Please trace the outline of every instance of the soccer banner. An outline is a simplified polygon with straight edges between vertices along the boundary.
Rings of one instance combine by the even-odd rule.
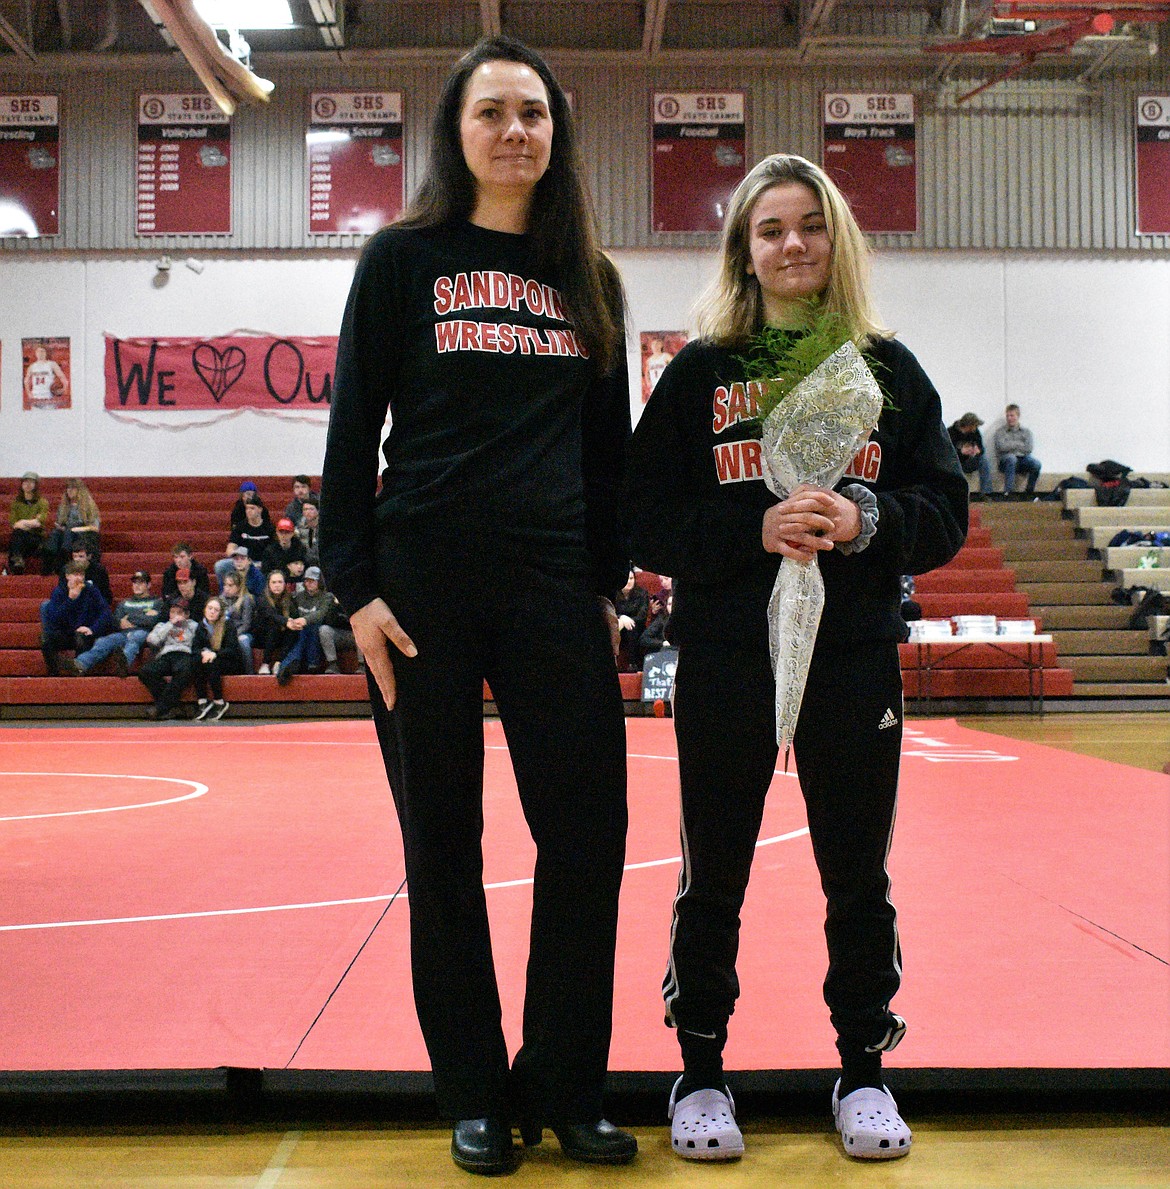
[[[310,97],[310,125],[306,136],[309,161],[309,229],[311,234],[351,233],[372,234],[401,214],[404,203],[403,124],[401,91],[365,91],[361,92],[313,92]]]
[[[59,234],[59,145],[58,96],[42,94],[1,94],[0,99],[0,237],[29,238]]]
[[[283,410],[329,409],[337,336],[315,338],[238,334],[209,338],[121,338],[105,335],[105,408],[110,411],[233,410],[248,408],[276,411]]]
[[[205,92],[185,94],[149,94],[139,95],[136,206],[136,233],[141,236],[172,234],[225,234],[231,232],[231,132],[228,118]]]
[[[847,198],[861,229],[873,233],[914,233],[918,228],[914,98],[912,94],[860,93],[825,93],[823,97],[823,166]]]
[[[730,195],[745,175],[745,99],[743,91],[721,92],[653,93],[652,197],[651,226],[653,232],[720,232]]]
[[[1141,235],[1170,234],[1170,95],[1147,96],[1137,97],[1136,156],[1135,176],[1137,221],[1136,234]]]

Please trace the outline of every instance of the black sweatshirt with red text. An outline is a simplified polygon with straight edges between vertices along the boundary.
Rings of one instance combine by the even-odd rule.
[[[585,572],[594,591],[611,596],[625,583],[629,563],[619,528],[617,504],[630,428],[629,392],[624,346],[615,372],[601,378],[564,310],[555,282],[533,261],[528,237],[493,231],[462,221],[430,228],[387,228],[369,240],[356,271],[339,339],[321,498],[321,563],[333,591],[350,614],[378,595],[372,549],[379,532],[447,535],[567,571]],[[392,424],[385,442],[380,494],[376,494],[379,443],[388,411]]]
[[[744,368],[734,352],[700,341],[690,343],[674,357],[657,384],[634,433],[626,479],[625,510],[634,563],[675,579],[671,643],[724,648],[767,647],[766,608],[782,556],[762,548],[762,524],[765,511],[777,501],[764,482],[753,384],[744,383]],[[835,549],[817,555],[826,589],[817,642],[845,646],[866,640],[904,640],[908,631],[899,614],[901,575],[924,573],[949,561],[963,544],[968,526],[967,484],[942,421],[939,395],[911,352],[893,339],[876,341],[864,354],[887,400],[875,431],[855,456],[837,489],[856,482],[875,492],[879,514],[876,532],[866,549],[849,556]]]

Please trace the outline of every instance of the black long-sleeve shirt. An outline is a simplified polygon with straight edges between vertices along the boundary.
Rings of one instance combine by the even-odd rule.
[[[765,511],[778,501],[765,485],[752,397],[736,354],[701,341],[688,344],[664,371],[635,431],[628,470],[625,505],[635,563],[675,578],[671,638],[677,645],[711,639],[710,628],[717,623],[720,647],[767,645],[766,606],[782,556],[763,549],[762,524]],[[895,340],[880,340],[865,355],[888,401],[871,438],[858,452],[838,487],[858,482],[876,493],[879,516],[875,535],[863,551],[847,555],[836,549],[817,554],[826,592],[817,640],[844,645],[865,640],[902,640],[908,632],[899,614],[901,575],[923,573],[949,561],[964,543],[968,524],[967,485],[942,420],[939,395],[911,352]]]
[[[585,571],[594,590],[612,596],[624,584],[629,568],[616,511],[630,426],[628,379],[623,349],[617,369],[601,378],[566,316],[555,283],[532,259],[528,239],[461,222],[425,229],[388,228],[372,238],[362,255],[349,298],[339,340],[322,483],[320,557],[330,587],[349,614],[378,596],[373,559],[378,532],[448,535],[477,541],[486,549],[544,561],[559,569]],[[391,417],[380,494],[376,495],[378,448],[388,411]]]

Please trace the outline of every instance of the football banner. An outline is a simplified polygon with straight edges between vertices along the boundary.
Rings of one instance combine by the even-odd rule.
[[[1137,222],[1136,233],[1140,235],[1170,234],[1170,95],[1147,95],[1137,97],[1136,156],[1135,178]]]
[[[401,214],[404,203],[404,164],[402,93],[394,91],[362,91],[358,92],[313,92],[310,97],[310,122],[306,138],[309,162],[308,225],[311,234],[353,233],[372,234]]]
[[[823,98],[823,166],[845,195],[862,231],[874,233],[912,233],[918,230],[914,98],[912,94],[862,93],[824,93]]]
[[[0,99],[0,237],[32,238],[59,234],[59,145],[58,96],[42,94],[1,94]]]
[[[653,136],[651,163],[652,200],[651,227],[654,232],[720,232],[730,195],[744,176],[746,148],[745,97],[742,91],[715,92],[654,93],[652,99]]]
[[[105,409],[112,411],[124,410],[147,411],[238,409],[292,410],[329,409],[337,336],[311,338],[238,333],[219,337],[123,338],[105,335]]]
[[[141,236],[172,234],[225,234],[231,232],[231,132],[229,120],[207,93],[149,94],[139,95],[136,204],[136,233]]]

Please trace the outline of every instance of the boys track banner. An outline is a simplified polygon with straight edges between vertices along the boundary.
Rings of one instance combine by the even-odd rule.
[[[255,409],[269,412],[329,410],[337,336],[299,337],[236,332],[218,337],[119,338],[105,335],[105,407],[107,411],[148,412]]]

